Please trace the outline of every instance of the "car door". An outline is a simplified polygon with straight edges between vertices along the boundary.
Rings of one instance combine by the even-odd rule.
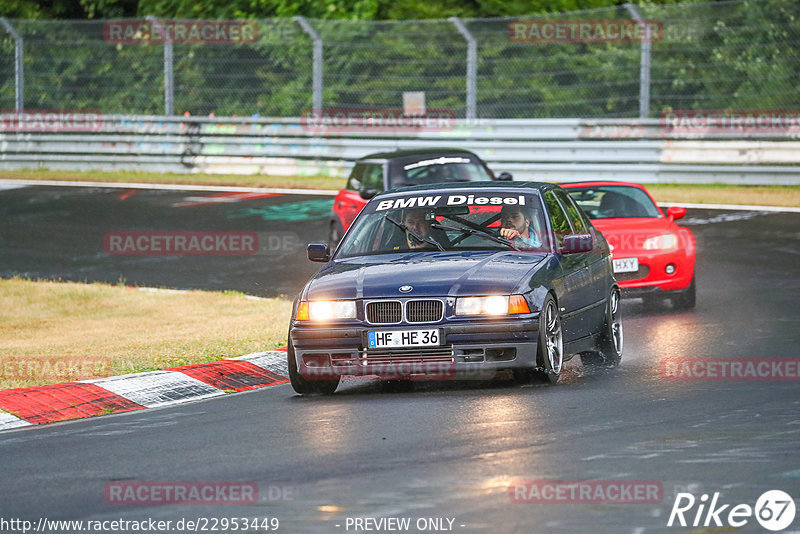
[[[367,201],[361,197],[360,192],[363,188],[362,181],[365,169],[370,165],[362,163],[357,163],[351,172],[346,187],[338,193],[334,203],[334,211],[340,218],[344,231],[346,231],[352,223],[356,216],[366,203]]]
[[[585,259],[587,280],[585,309],[581,314],[586,316],[586,326],[591,330],[593,325],[602,324],[605,309],[604,305],[609,286],[609,268],[605,245],[602,239],[597,236],[586,216],[571,197],[563,190],[556,190],[555,194],[564,207],[575,233],[582,234],[591,234],[593,247],[591,251],[583,254]]]
[[[555,245],[556,253],[561,269],[561,276],[556,286],[557,296],[564,332],[564,341],[568,342],[582,337],[592,330],[587,330],[589,326],[585,311],[593,302],[588,269],[588,253],[575,253],[565,254],[561,252],[565,235],[583,232],[576,232],[564,206],[558,199],[555,190],[545,191],[544,199],[556,241]]]

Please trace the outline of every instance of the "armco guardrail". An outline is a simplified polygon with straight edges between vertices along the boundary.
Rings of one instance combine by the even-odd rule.
[[[305,119],[217,118],[141,116],[93,116],[79,121],[65,117],[35,120],[35,113],[22,118],[11,116],[0,122],[0,169],[46,168],[61,170],[134,170],[179,173],[207,173],[345,176],[354,160],[374,151],[451,146],[469,149],[481,156],[497,172],[510,171],[516,179],[560,181],[595,179],[618,179],[642,182],[769,184],[800,184],[800,143],[791,132],[676,132],[663,127],[658,120],[503,119],[470,121],[454,120],[436,129],[326,128],[311,127]]]

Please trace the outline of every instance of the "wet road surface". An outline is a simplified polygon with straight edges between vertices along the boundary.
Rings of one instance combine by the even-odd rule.
[[[797,361],[800,338],[800,268],[800,215],[690,210],[684,222],[696,233],[698,245],[698,302],[696,310],[677,313],[668,305],[646,310],[640,300],[624,300],[625,350],[620,368],[608,371],[585,370],[578,357],[569,362],[559,385],[518,387],[507,380],[419,383],[411,391],[393,391],[377,381],[351,380],[331,397],[300,398],[286,385],[174,407],[0,433],[0,518],[171,520],[211,517],[279,518],[279,532],[356,532],[354,518],[410,519],[409,532],[727,532],[727,513],[736,504],[754,505],[763,492],[777,488],[800,498],[800,391],[797,380],[774,380],[764,376],[751,380],[678,380],[667,376],[666,365],[680,358],[718,360],[766,358]],[[75,191],[28,188],[0,192],[0,274],[114,281],[121,277],[134,284],[238,290],[257,295],[293,294],[317,266],[303,260],[303,243],[324,236],[325,218],[279,223],[269,219],[280,204],[285,213],[316,213],[301,205],[307,198],[291,196],[176,206],[194,194],[142,192],[122,200],[120,190]],[[276,253],[239,257],[114,256],[104,251],[104,234],[123,231],[229,231],[294,233],[298,244]],[[117,505],[106,502],[103,491],[109,483],[145,481],[253,482],[259,489],[258,503],[249,506]],[[650,482],[661,488],[658,503],[524,503],[529,493],[515,493],[520,481],[569,481]],[[697,527],[692,527],[701,497],[719,492],[718,504],[729,504],[718,527],[702,513]],[[692,493],[698,503],[684,514],[688,527],[666,526],[678,493]],[[740,532],[767,532],[752,516]],[[800,530],[799,514],[787,532]]]

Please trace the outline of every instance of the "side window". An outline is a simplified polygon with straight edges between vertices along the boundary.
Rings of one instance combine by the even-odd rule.
[[[356,164],[351,173],[346,186],[346,189],[356,191],[362,190],[362,178],[366,164]]]
[[[555,190],[556,195],[566,210],[567,215],[571,223],[575,233],[581,234],[589,232],[588,226],[582,214],[572,201],[572,200],[566,192],[562,190]]]
[[[383,169],[382,165],[376,164],[367,164],[365,168],[361,182],[362,182],[362,187],[368,189],[375,189],[379,192],[383,190]]]
[[[563,242],[564,236],[571,234],[572,230],[566,215],[552,190],[545,192],[544,199],[548,211],[552,227],[555,233],[556,240],[558,247],[562,246]]]

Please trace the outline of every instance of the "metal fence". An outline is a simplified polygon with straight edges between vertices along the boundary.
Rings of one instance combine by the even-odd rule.
[[[68,21],[0,20],[0,109],[93,110],[105,114],[191,115],[297,117],[311,109],[402,109],[405,92],[424,92],[427,109],[449,110],[455,117],[500,118],[584,117],[589,118],[659,117],[664,111],[676,109],[800,109],[800,4],[794,0],[739,0],[724,2],[619,7],[530,17],[378,22],[333,20],[275,19],[245,21],[254,31],[250,39],[235,39],[227,33],[200,34],[195,38],[151,38],[156,29],[181,25],[188,32],[204,21]],[[651,39],[621,39],[608,34],[595,38],[562,39],[557,35],[539,34],[540,30],[582,21],[607,29],[613,21],[652,20],[661,30]],[[115,36],[112,29],[135,30]]]

